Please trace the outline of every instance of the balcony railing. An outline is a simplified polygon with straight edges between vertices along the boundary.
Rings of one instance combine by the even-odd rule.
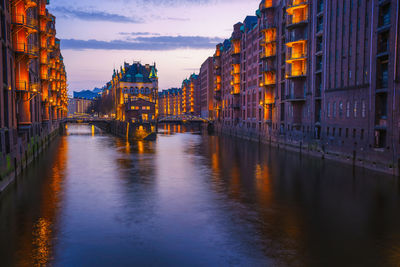
[[[276,47],[273,48],[267,51],[262,51],[260,55],[260,58],[263,59],[267,59],[271,57],[275,57],[276,55]]]
[[[38,22],[36,19],[29,17],[27,17],[23,15],[15,15],[13,21],[14,24],[28,27],[36,30],[38,26]]]
[[[37,56],[37,54],[39,51],[38,47],[36,45],[32,44],[21,43],[17,43],[14,49],[15,51],[15,52],[24,54],[32,56]]]
[[[287,57],[287,62],[290,62],[298,60],[303,60],[307,58],[307,53],[303,52],[305,53],[296,53],[288,54]]]
[[[270,22],[266,21],[267,22],[262,23],[260,27],[260,30],[262,31],[271,30],[269,29],[274,29],[276,28],[276,24],[274,22]]]
[[[266,11],[266,10],[275,8],[275,0],[263,0],[260,5],[260,10],[262,11]]]
[[[287,9],[292,9],[303,5],[307,5],[308,3],[308,1],[306,0],[289,0],[287,3]]]
[[[16,82],[16,91],[17,91],[33,92],[34,93],[39,91],[39,84],[37,83],[19,82]]]
[[[306,76],[307,74],[305,70],[301,71],[293,71],[290,73],[286,74],[286,78],[302,78]]]
[[[296,18],[296,17],[292,15],[288,15],[287,18],[287,26],[288,28],[298,26],[302,26],[308,23],[308,17],[309,16],[305,15],[299,18]]]

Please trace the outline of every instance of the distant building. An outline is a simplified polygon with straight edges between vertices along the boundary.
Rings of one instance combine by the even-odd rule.
[[[73,92],[73,97],[75,98],[79,98],[84,99],[93,100],[100,96],[101,96],[101,89],[96,88],[92,91],[88,90],[84,90],[79,92]]]
[[[205,119],[213,119],[214,117],[213,107],[214,89],[214,70],[213,57],[209,57],[202,65],[200,71],[199,77],[200,87],[198,98],[200,105],[200,116]]]
[[[201,115],[200,114],[200,83],[199,76],[195,74],[192,74],[189,79],[185,79],[182,84],[182,106],[183,114]]]
[[[159,92],[158,101],[158,110],[159,118],[163,118],[168,116],[172,116],[181,115],[182,113],[182,89],[174,88],[170,88],[172,89],[164,90],[161,92]]]
[[[87,99],[71,98],[70,97],[68,104],[68,116],[81,115],[86,114],[88,113],[88,109],[94,101],[94,100]]]

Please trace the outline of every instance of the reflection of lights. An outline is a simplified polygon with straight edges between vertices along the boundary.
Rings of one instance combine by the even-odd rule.
[[[144,152],[144,142],[142,141],[138,141],[138,152],[139,154],[143,154]]]
[[[43,266],[47,265],[50,259],[51,247],[51,233],[52,235],[51,227],[51,223],[44,218],[40,218],[34,227],[33,234],[34,238],[32,242],[35,247],[34,252],[33,258],[37,266]]]
[[[93,137],[95,134],[95,126],[93,125],[91,127],[91,131]]]

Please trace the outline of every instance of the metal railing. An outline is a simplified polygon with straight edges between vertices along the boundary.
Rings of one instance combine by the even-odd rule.
[[[15,52],[27,54],[32,55],[37,55],[37,54],[39,51],[38,46],[34,44],[20,43],[16,43],[15,47],[14,48]]]
[[[32,28],[37,29],[38,25],[38,21],[35,19],[34,18],[22,15],[15,15],[13,18],[13,23],[19,25],[23,25]]]

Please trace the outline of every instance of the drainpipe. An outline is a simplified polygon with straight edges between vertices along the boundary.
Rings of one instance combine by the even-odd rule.
[[[372,94],[374,94],[374,99],[376,99],[376,95],[374,90],[374,93],[372,89],[373,88],[372,81],[372,61],[373,59],[371,57],[370,62],[370,73],[369,71],[370,79],[369,78],[370,82],[369,105],[369,113],[371,116],[372,98]],[[374,2],[376,1],[371,1],[371,8],[372,12],[370,24],[371,29],[370,38],[370,55],[372,55],[372,43],[373,39],[374,23],[374,11],[375,13],[374,6]],[[374,105],[374,109],[373,120],[374,120],[373,125],[374,128],[372,132],[374,138],[375,130],[375,119],[376,105]],[[369,117],[368,122],[368,130],[372,129],[371,128],[371,120]],[[375,62],[375,67],[376,65],[376,57],[374,58]]]
[[[395,150],[396,147],[394,143],[395,138],[395,128],[396,128],[394,124],[395,109],[396,103],[396,93],[397,75],[396,77],[398,70],[397,62],[398,50],[398,42],[399,12],[400,0],[397,0],[396,17],[395,46],[394,51],[395,49],[394,64],[394,80],[393,84],[394,88],[393,87],[392,108],[392,121],[393,119],[392,128],[392,138],[393,160],[395,160],[397,154]],[[398,171],[397,175],[399,175],[400,177],[400,166],[398,166]],[[393,162],[394,164],[395,166],[395,162]]]

